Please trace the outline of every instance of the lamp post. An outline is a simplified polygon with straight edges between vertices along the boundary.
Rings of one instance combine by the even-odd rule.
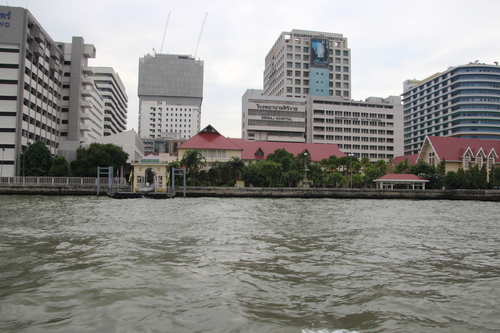
[[[305,187],[305,183],[307,179],[307,152],[305,152],[304,155],[304,159],[305,173],[304,186],[302,187]]]
[[[0,178],[4,177],[3,176],[3,170],[4,160],[4,156],[5,148],[2,148],[2,161],[0,174]]]
[[[350,156],[350,188],[352,188],[352,156],[355,156],[351,153],[349,153],[348,156]]]

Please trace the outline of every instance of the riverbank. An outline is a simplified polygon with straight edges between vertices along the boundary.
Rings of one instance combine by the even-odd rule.
[[[244,188],[222,187],[187,187],[184,193],[183,187],[177,187],[176,192],[176,198],[188,197],[231,197],[240,198],[244,197],[251,198],[341,198],[362,199],[408,199],[431,200],[462,200],[493,201],[500,202],[500,190],[430,190],[382,189],[356,189],[334,188],[266,188],[248,187]],[[0,195],[7,195],[97,195],[97,186],[61,185],[11,185],[0,185]],[[107,195],[108,191],[107,187],[101,186],[99,190],[99,195]],[[129,188],[123,187],[123,192],[130,192]]]

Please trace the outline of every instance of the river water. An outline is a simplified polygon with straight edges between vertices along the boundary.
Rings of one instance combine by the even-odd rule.
[[[0,196],[0,332],[289,332],[306,333],[361,332],[500,332],[500,204],[494,202],[452,201],[304,199],[177,198],[173,200],[132,199],[117,200],[101,197]]]

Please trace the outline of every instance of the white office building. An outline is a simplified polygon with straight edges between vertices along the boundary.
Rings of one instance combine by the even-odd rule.
[[[91,76],[98,91],[104,102],[104,119],[103,136],[108,136],[126,131],[127,129],[127,119],[128,97],[126,93],[125,87],[118,73],[111,67],[91,67],[93,72]]]
[[[341,98],[317,96],[308,96],[304,98],[296,98],[269,96],[263,95],[261,90],[247,90],[242,99],[242,138],[251,141],[275,141],[337,144],[340,150],[347,154],[352,154],[360,158],[367,157],[372,161],[387,160],[403,154],[402,107],[400,96],[390,96],[386,98],[369,97],[364,101],[345,100]]]
[[[102,137],[107,123],[108,109],[112,111],[111,122],[118,117],[116,131],[124,131],[126,122],[126,96],[124,88],[116,74],[114,81],[120,92],[106,91],[108,85],[98,80],[103,70],[88,66],[88,59],[95,58],[95,46],[84,43],[83,37],[74,37],[70,43],[55,42],[27,9],[0,5],[0,149],[2,177],[19,175],[19,156],[30,144],[39,141],[45,143],[52,155],[65,156],[69,163],[76,155],[76,150],[82,143]],[[111,96],[117,96],[119,107],[107,102]],[[104,75],[111,73],[113,69],[105,68]]]
[[[61,50],[30,12],[26,9],[6,6],[0,6],[0,145],[2,158],[1,163],[2,177],[18,175],[19,167],[19,155],[27,148],[28,144],[38,141],[44,142],[52,154],[56,154],[59,148],[60,136],[62,92],[62,69],[63,55]]]

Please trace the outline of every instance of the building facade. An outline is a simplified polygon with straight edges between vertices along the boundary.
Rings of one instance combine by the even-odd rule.
[[[246,140],[255,141],[272,141],[295,142],[306,142],[306,98],[300,98],[264,95],[262,90],[248,89],[242,99],[242,138]]]
[[[403,154],[403,133],[402,126],[403,116],[401,100],[400,96],[392,96],[385,98],[370,97],[364,101],[347,100],[333,97],[311,96],[300,98],[279,97],[262,95],[260,90],[248,90],[243,97],[242,110],[242,138],[249,141],[269,141],[335,144],[346,154],[351,154],[359,158],[368,157],[371,161],[387,160]]]
[[[138,88],[139,104],[139,136],[144,139],[146,148],[153,138],[186,139],[190,138],[200,130],[201,118],[201,107],[203,96],[203,61],[184,55],[157,54],[153,55],[147,55],[139,60],[139,84]]]
[[[500,67],[497,62],[493,65],[480,63],[476,62],[450,68],[442,73],[437,73],[423,80],[408,80],[404,82],[403,104],[404,108],[404,153],[408,155],[418,153],[427,136],[438,136],[480,139],[500,139]]]
[[[304,97],[308,95],[341,97],[347,99],[351,98],[351,51],[348,47],[347,39],[341,34],[293,29],[291,32],[282,32],[265,58],[265,63],[263,91],[263,95],[291,97]]]
[[[0,145],[2,156],[2,176],[13,176],[19,173],[19,155],[27,148],[28,144],[38,141],[44,142],[52,154],[56,154],[59,148],[60,136],[63,73],[62,68],[64,59],[62,51],[40,24],[28,10],[16,7],[0,6]]]
[[[60,43],[59,46],[63,51],[64,56],[63,69],[63,81],[61,117],[61,125],[60,129],[61,141],[74,141],[82,143],[88,140],[94,140],[102,136],[104,131],[104,101],[97,88],[92,78],[94,73],[92,68],[88,66],[88,59],[95,58],[96,50],[93,44],[85,44],[83,37],[73,37],[71,43]]]
[[[88,67],[88,59],[95,58],[95,49],[93,45],[85,43],[82,37],[74,37],[70,43],[55,42],[28,10],[16,7],[0,6],[0,122],[1,176],[12,176],[19,175],[19,155],[32,143],[40,141],[45,143],[52,155],[64,156],[70,162],[76,155],[76,150],[83,143],[103,136],[106,124],[105,111],[108,105],[106,87],[100,85],[98,77],[95,81],[93,76],[101,76],[101,69]],[[111,106],[121,123],[126,123],[126,103],[121,103],[120,108]],[[121,99],[126,101],[125,90],[118,77],[116,77],[120,91]],[[124,131],[124,125],[119,125],[116,131]]]
[[[128,99],[124,85],[118,73],[111,67],[91,67],[92,71],[91,77],[98,91],[104,102],[104,117],[103,136],[109,136],[123,132],[127,130],[127,121]]]
[[[403,153],[402,109],[401,98],[397,96],[391,96],[387,98],[369,97],[365,101],[343,100],[335,98],[310,96],[307,99],[307,142],[318,143],[335,143],[344,153],[362,158],[367,157],[372,161],[389,160]]]

